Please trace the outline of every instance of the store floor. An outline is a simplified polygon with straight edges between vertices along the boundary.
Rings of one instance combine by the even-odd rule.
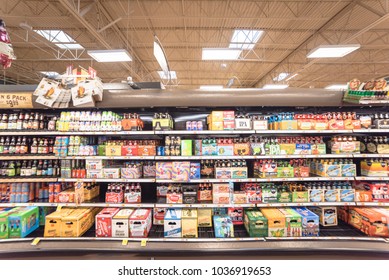
[[[185,260],[192,259],[198,259],[202,260],[207,259],[212,259],[231,260],[238,259],[242,260],[246,259],[251,260],[275,260],[279,259],[296,260],[314,259],[319,260],[389,260],[389,254],[385,253],[346,252],[308,252],[273,252],[251,253],[243,252],[235,253],[231,252],[227,254],[225,253],[212,253],[208,254],[203,252],[198,254],[194,253],[168,254],[170,253],[160,254],[137,254],[118,252],[93,252],[89,253],[81,252],[37,252],[0,254],[0,259],[17,260],[21,259],[28,260],[36,259],[57,260],[70,260],[74,259],[85,260],[144,260],[151,259],[160,260],[181,259]]]

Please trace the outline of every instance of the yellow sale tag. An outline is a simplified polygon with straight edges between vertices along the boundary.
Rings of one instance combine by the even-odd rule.
[[[148,240],[144,239],[142,240],[141,241],[141,247],[146,247],[147,243],[147,241]]]
[[[56,211],[61,211],[62,207],[62,205],[58,205]]]
[[[40,238],[35,238],[31,244],[32,246],[36,246],[40,241]]]
[[[128,240],[127,239],[123,239],[125,240],[122,240],[122,245],[125,246],[128,244]]]

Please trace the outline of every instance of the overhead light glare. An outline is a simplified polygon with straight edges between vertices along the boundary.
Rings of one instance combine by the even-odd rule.
[[[177,79],[176,71],[168,71],[167,75],[164,71],[157,71],[157,72],[159,75],[161,79],[165,79],[170,80]]]
[[[72,37],[63,31],[61,30],[44,30],[36,29],[38,30],[33,30],[34,32],[43,37],[47,40],[53,43],[62,49],[84,49],[81,45],[76,42]]]
[[[334,90],[346,90],[347,88],[347,84],[332,84],[334,85],[330,85],[326,87],[325,88],[325,89]]]
[[[50,71],[41,71],[39,72],[46,76],[52,78],[56,77],[60,75],[58,72]]]
[[[267,84],[263,86],[263,89],[284,89],[288,87],[288,85],[286,84]]]
[[[242,51],[241,49],[219,48],[203,48],[202,51],[202,60],[238,60],[240,55]]]
[[[234,31],[229,47],[229,48],[236,49],[242,49],[246,50],[248,49],[252,49],[256,46],[255,45],[263,35],[265,31],[261,30],[248,30],[238,29]]]
[[[295,74],[287,78],[285,81],[289,81],[290,80],[298,75],[298,73]]]
[[[169,64],[163,48],[157,36],[155,36],[154,41],[154,50],[153,52],[156,59],[161,68],[166,75],[167,76],[169,75],[170,67],[169,69]]]
[[[199,87],[201,90],[218,90],[223,89],[223,85],[203,85]]]
[[[287,77],[288,77],[289,73],[283,72],[281,73],[276,77],[272,79],[274,80],[272,81],[279,82],[283,80]]]
[[[352,52],[360,48],[360,44],[355,44],[351,45],[322,45],[312,50],[307,56],[309,58],[336,58],[343,57]]]
[[[93,50],[87,51],[88,55],[89,55],[94,59],[99,62],[121,62],[132,61],[131,57],[127,51],[123,49],[119,49],[115,50]]]

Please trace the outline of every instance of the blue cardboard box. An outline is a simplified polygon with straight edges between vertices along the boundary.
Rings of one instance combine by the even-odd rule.
[[[302,236],[319,236],[319,216],[314,213],[305,207],[292,207],[292,209],[302,216]]]
[[[213,216],[214,227],[215,235],[216,238],[230,238],[234,237],[234,229],[231,217],[230,217],[226,215],[221,215],[223,216]]]

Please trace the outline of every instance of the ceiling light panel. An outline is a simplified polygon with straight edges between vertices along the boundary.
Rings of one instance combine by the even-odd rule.
[[[203,48],[202,51],[202,60],[238,60],[242,50],[240,49],[220,48]]]
[[[252,49],[256,46],[255,45],[263,35],[265,31],[261,30],[243,30],[239,29],[234,31],[229,47],[229,48],[244,49]]]
[[[309,58],[336,58],[343,57],[348,54],[360,48],[360,44],[357,44],[353,45],[322,45],[312,50],[307,56]]]
[[[77,43],[74,39],[63,31],[61,30],[34,30],[37,34],[41,36],[47,40],[57,45],[59,48],[64,49],[84,49],[81,45]]]
[[[96,50],[88,51],[87,53],[94,59],[99,62],[121,62],[132,61],[131,57],[127,51],[123,49],[119,49],[117,50]]]

